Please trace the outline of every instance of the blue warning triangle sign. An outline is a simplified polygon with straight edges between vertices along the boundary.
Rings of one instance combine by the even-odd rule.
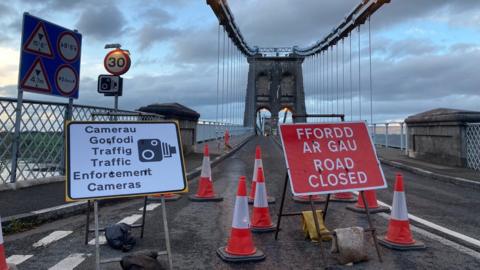
[[[20,87],[26,91],[45,92],[51,92],[51,88],[45,68],[40,58],[37,58],[27,72],[22,81]]]

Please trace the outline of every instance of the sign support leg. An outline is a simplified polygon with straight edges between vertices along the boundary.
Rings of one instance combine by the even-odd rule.
[[[143,211],[142,216],[141,233],[141,238],[143,238],[144,232],[145,223],[146,215],[147,199],[149,197],[145,196],[144,199]]]
[[[169,264],[169,269],[173,269],[172,258],[170,243],[168,226],[166,212],[166,208],[165,199],[163,195],[161,198],[162,210],[162,214],[164,229],[165,238],[167,253]]]
[[[18,92],[16,110],[15,127],[12,147],[11,168],[11,178],[10,183],[16,183],[17,171],[18,151],[20,146],[21,120],[22,116],[23,98],[23,90],[19,88]]]
[[[318,218],[314,204],[313,200],[312,199],[312,195],[309,195],[309,199],[312,213],[316,230],[318,237],[319,245],[321,250],[322,262],[323,260],[325,267],[327,263],[326,261],[325,254],[323,247],[322,240],[319,223],[318,222]]]
[[[328,208],[331,196],[331,194],[327,194],[327,196],[324,209],[322,215],[322,216],[325,223]]]
[[[89,230],[90,216],[91,209],[90,200],[88,200],[87,203],[86,219],[85,230],[85,240],[84,244],[87,245],[88,243]]]
[[[100,270],[100,255],[99,236],[99,228],[98,205],[98,201],[96,200],[94,200],[94,210],[95,230],[95,260],[96,270]]]
[[[378,244],[376,234],[376,230],[373,226],[370,215],[370,211],[364,194],[364,191],[360,191],[360,194],[362,198],[363,204],[364,202],[367,218],[369,225],[369,229],[371,232],[375,248],[380,262],[383,262]]]
[[[288,171],[285,176],[285,178],[283,190],[282,196],[279,213],[278,215],[277,222],[276,230],[275,235],[275,240],[278,240],[278,234],[280,230],[281,217],[282,217],[286,191],[288,182]]]

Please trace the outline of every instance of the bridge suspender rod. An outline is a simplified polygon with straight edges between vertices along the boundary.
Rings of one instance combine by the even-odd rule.
[[[371,40],[371,27],[370,20],[371,16],[369,16],[368,19],[368,29],[369,33],[368,37],[369,47],[369,78],[370,98],[370,124],[374,125],[373,124],[373,91],[372,72],[372,59]],[[376,135],[372,132],[371,134],[374,136]]]
[[[349,38],[349,44],[350,42],[349,51],[349,56],[350,70],[349,74],[350,80],[350,119],[352,122],[353,118],[353,76],[352,69],[353,65],[352,60],[352,33],[350,33]]]
[[[330,61],[331,67],[331,104],[331,113],[333,114],[335,110],[334,109],[335,102],[334,101],[335,96],[334,91],[334,54],[334,48],[332,44],[331,49],[331,63]]]
[[[222,60],[222,82],[221,101],[221,121],[223,124],[224,120],[224,101],[225,83],[225,64],[226,42],[226,33],[224,28],[223,30],[223,44],[222,49],[223,53]]]
[[[359,24],[358,29],[358,90],[359,108],[359,120],[362,120],[362,102],[361,83],[361,40],[361,28]]]
[[[338,55],[338,42],[335,46],[336,50],[336,84],[336,94],[337,92],[336,102],[337,108],[336,113],[339,114],[339,76],[338,72],[339,74]]]
[[[344,114],[346,113],[345,108],[345,62],[344,45],[344,38],[342,38],[342,109],[342,114]]]
[[[216,94],[216,112],[215,119],[216,123],[218,123],[219,103],[219,87],[220,63],[220,24],[218,25],[217,34],[217,71]],[[218,132],[218,130],[215,131]]]

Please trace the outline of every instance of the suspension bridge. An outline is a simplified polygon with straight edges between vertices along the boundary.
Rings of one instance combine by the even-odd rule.
[[[212,161],[211,177],[217,193],[224,201],[212,203],[196,203],[185,198],[167,202],[173,265],[177,269],[247,269],[255,267],[262,269],[317,269],[326,263],[320,255],[318,245],[305,240],[300,217],[284,221],[279,241],[268,233],[255,235],[254,244],[265,253],[265,260],[255,263],[226,264],[214,253],[229,238],[239,176],[247,176],[247,183],[254,170],[255,149],[261,147],[267,194],[277,201],[269,206],[274,220],[278,218],[286,168],[277,125],[289,122],[337,122],[340,115],[347,121],[366,121],[389,188],[376,191],[379,205],[392,208],[396,173],[404,176],[408,211],[414,238],[427,246],[427,250],[401,252],[382,247],[379,251],[383,260],[378,260],[375,248],[369,246],[364,249],[369,260],[352,267],[361,269],[480,269],[480,243],[478,226],[480,218],[470,210],[480,206],[478,193],[480,189],[479,171],[480,114],[471,112],[435,111],[431,114],[414,116],[404,122],[377,123],[375,119],[375,83],[373,79],[371,20],[375,19],[372,15],[392,5],[389,0],[362,0],[341,18],[329,33],[308,46],[276,47],[254,47],[244,37],[226,0],[206,0],[218,21],[216,40],[212,40],[216,54],[216,77],[210,84],[216,88],[215,118],[206,120],[181,122],[182,140],[189,142],[189,152],[184,154],[190,193],[194,194],[201,182],[203,150],[208,144]],[[23,100],[20,116],[16,115],[18,99],[1,97],[0,102],[1,147],[0,160],[0,209],[5,241],[7,262],[17,265],[19,269],[91,269],[95,259],[92,235],[85,231],[86,202],[65,203],[65,173],[63,129],[65,121],[128,121],[163,120],[171,116],[144,108],[140,111],[115,110],[110,108],[31,100]],[[153,249],[166,241],[166,234],[160,224],[161,214],[154,210],[162,205],[157,200],[143,199],[105,200],[100,206],[102,225],[124,222],[131,225],[142,222],[146,237],[140,238],[136,230],[138,250]],[[456,167],[438,162],[442,158],[453,158],[453,153],[424,155],[422,151],[436,138],[422,139],[437,132],[433,127],[450,127],[459,122],[460,129],[448,133],[453,138],[461,132],[464,147]],[[364,215],[348,211],[344,203],[332,202],[328,209],[327,228],[368,225]],[[390,215],[386,213],[371,215],[379,236],[387,233]],[[287,195],[284,210],[293,211],[309,210],[308,205],[295,202]],[[174,109],[180,122],[193,113],[177,104],[163,105]],[[104,257],[118,257],[121,253],[108,247],[103,241],[101,249]],[[340,268],[351,266],[340,266],[334,256],[328,256],[326,264]],[[110,263],[101,269],[119,269],[118,264]],[[167,259],[158,258],[166,268]],[[228,148],[225,136],[227,132],[229,136]]]

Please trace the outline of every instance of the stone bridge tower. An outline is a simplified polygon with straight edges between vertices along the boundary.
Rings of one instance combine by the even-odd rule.
[[[271,113],[272,121],[272,125],[277,125],[278,121],[278,114],[280,110],[287,108],[294,114],[306,114],[305,98],[303,84],[302,63],[305,58],[291,54],[285,57],[267,57],[260,54],[248,58],[249,66],[248,81],[244,117],[244,126],[255,126],[256,116],[257,112],[263,108],[268,109]],[[305,119],[296,119],[297,122],[303,122]]]

